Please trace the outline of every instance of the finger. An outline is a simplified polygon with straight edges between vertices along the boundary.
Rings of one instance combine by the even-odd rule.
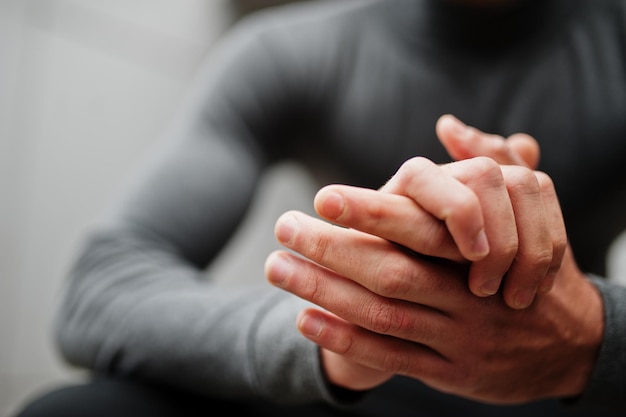
[[[524,134],[515,134],[506,139],[499,135],[485,133],[473,127],[468,126],[452,115],[442,115],[436,123],[436,133],[441,142],[454,160],[461,160],[481,156],[489,157],[504,165],[519,165],[533,168],[537,166],[539,158],[539,147],[537,143],[531,136]]]
[[[427,211],[437,218],[445,222],[448,229],[463,256],[468,260],[475,261],[485,257],[489,251],[489,245],[485,231],[482,209],[479,200],[472,190],[443,171],[441,167],[422,157],[417,157],[407,160],[392,178],[380,190],[392,194],[404,195],[410,198]]]
[[[477,129],[466,125],[452,115],[443,115],[438,120],[436,126],[436,133],[442,143],[452,158],[456,160],[462,160],[472,158],[478,156],[488,156],[502,164],[526,165],[524,161],[520,156],[513,152],[507,144],[502,136],[484,133]]]
[[[506,141],[512,152],[513,153],[518,155],[524,162],[524,164],[517,164],[520,165],[525,166],[531,169],[537,169],[540,158],[540,148],[538,143],[532,136],[522,133],[517,133],[508,137]]]
[[[314,309],[307,309],[300,313],[297,319],[297,325],[300,332],[306,337],[321,347],[336,353],[349,360],[379,371],[397,374],[412,375],[413,377],[428,376],[441,373],[440,369],[448,364],[446,359],[429,347],[401,339],[378,334],[352,324],[326,312]]]
[[[459,297],[467,293],[466,284],[455,277],[446,282],[443,278],[454,272],[459,273],[461,269],[466,270],[467,265],[436,263],[425,258],[411,254],[385,239],[352,229],[335,226],[297,211],[289,211],[278,218],[275,229],[277,240],[283,245],[317,264],[353,281],[375,293],[385,297],[425,304],[433,308],[445,309],[459,301]]]
[[[353,281],[342,276],[333,271],[290,253],[282,251],[278,251],[271,254],[267,259],[265,267],[266,276],[270,283],[295,295],[311,302],[356,325],[378,334],[392,336],[420,343],[435,345],[443,343],[446,337],[445,327],[450,319],[438,310],[427,306],[432,300],[423,299],[426,304],[412,303],[379,295]]]
[[[535,171],[540,186],[542,199],[546,213],[546,215],[551,233],[553,252],[553,258],[547,273],[543,280],[539,283],[538,293],[543,294],[548,292],[552,288],[556,274],[560,270],[566,250],[568,241],[563,216],[554,185],[550,177],[542,172]]]
[[[503,297],[509,306],[519,309],[528,307],[532,302],[541,283],[545,277],[553,260],[553,240],[549,226],[549,219],[544,208],[540,185],[534,172],[526,168],[514,166],[504,166],[502,167],[516,220],[519,246],[513,263],[507,274],[503,290]]]
[[[405,196],[387,193],[383,193],[373,190],[343,185],[331,185],[323,188],[316,194],[314,201],[315,210],[320,216],[340,225],[378,236],[401,245],[423,255],[433,256],[461,262],[463,258],[444,223],[426,211],[413,200]]]
[[[323,370],[328,381],[334,385],[353,390],[367,390],[378,386],[387,381],[394,376],[394,373],[373,368],[345,355],[339,354],[319,345],[319,352]],[[299,314],[296,322],[300,325],[302,317],[309,312],[306,310]],[[314,342],[315,334],[308,338]],[[333,319],[341,320],[337,316],[331,315]],[[303,334],[305,329],[299,327],[300,332]],[[329,314],[326,311],[321,314]],[[304,319],[305,324],[308,320]],[[357,339],[356,343],[360,343]]]
[[[470,290],[477,296],[487,296],[495,294],[499,289],[504,275],[509,269],[516,255],[518,248],[518,235],[515,215],[504,179],[500,165],[490,158],[479,157],[441,166],[443,170],[463,183],[473,190],[482,205],[486,233],[490,243],[490,251],[487,256],[471,265],[468,281]]]

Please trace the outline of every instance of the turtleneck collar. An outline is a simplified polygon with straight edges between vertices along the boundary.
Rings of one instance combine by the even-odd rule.
[[[532,39],[537,39],[552,30],[555,22],[554,5],[558,0],[519,0],[496,5],[477,5],[451,0],[392,0],[396,5],[395,10],[389,9],[396,30],[400,30],[413,42],[418,42],[422,39],[432,42],[433,36],[448,47],[473,53],[514,46]]]

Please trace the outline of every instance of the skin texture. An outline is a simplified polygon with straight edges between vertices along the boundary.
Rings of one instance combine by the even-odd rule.
[[[270,283],[322,307],[301,312],[296,322],[301,333],[321,347],[322,363],[330,383],[354,390],[372,389],[396,374],[414,377],[439,390],[480,401],[501,404],[512,404],[546,398],[575,396],[582,392],[589,377],[602,339],[602,304],[599,294],[577,266],[568,247],[555,189],[547,176],[516,163],[532,166],[538,159],[531,137],[521,136],[508,140],[467,128],[450,116],[443,116],[436,128],[449,153],[468,159],[439,167],[424,158],[415,158],[404,164],[390,181],[378,191],[338,185],[327,186],[316,195],[315,209],[328,222],[297,212],[286,212],[276,223],[276,237],[289,251],[278,251],[267,257],[266,275]],[[498,282],[502,295],[488,296],[481,290],[492,276],[501,277],[506,271],[506,279]],[[466,151],[474,141],[480,145],[476,149],[495,158],[475,157]],[[481,238],[482,230],[487,238],[487,251]]]
[[[499,135],[486,133],[465,124],[452,115],[442,115],[437,123],[436,128],[437,135],[453,159],[460,160],[478,156],[488,156],[503,165],[517,165],[527,167],[531,169],[536,169],[539,163],[540,151],[538,143],[529,135],[522,133],[514,134],[506,138]]]
[[[485,212],[485,218],[491,225],[490,239],[493,247],[489,255],[472,266],[469,279],[469,287],[476,296],[494,295],[500,287],[503,275],[502,266],[509,263],[511,268],[504,268],[508,278],[504,284],[504,298],[508,305],[514,308],[524,308],[531,303],[536,292],[543,293],[549,291],[564,254],[567,242],[560,206],[551,180],[542,173],[534,173],[537,177],[536,184],[527,168],[535,169],[539,161],[539,146],[533,138],[525,134],[515,134],[506,139],[499,135],[487,134],[466,125],[451,115],[444,115],[439,120],[436,127],[438,136],[452,157],[458,161],[486,154],[501,165],[523,167],[516,170],[511,167],[507,167],[509,178],[508,191],[514,214],[515,220],[505,213],[497,210],[498,205],[491,201],[492,196],[486,195],[482,204]],[[381,189],[390,192],[401,193],[405,187],[397,184],[400,180],[396,177]],[[518,236],[514,236],[512,231],[507,231],[507,224],[516,223]],[[465,182],[471,182],[476,175],[465,175]]]

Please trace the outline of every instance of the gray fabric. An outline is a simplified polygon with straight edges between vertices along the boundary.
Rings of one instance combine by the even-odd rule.
[[[592,280],[598,288],[602,296],[605,306],[605,320],[604,339],[594,371],[591,382],[579,401],[579,405],[592,404],[624,404],[626,400],[626,379],[624,375],[626,367],[626,357],[624,350],[626,343],[626,303],[626,287],[612,285],[607,283],[605,279],[593,276]]]
[[[619,0],[527,0],[514,7],[481,12],[435,0],[335,0],[297,4],[255,15],[239,24],[223,41],[200,71],[185,106],[108,215],[87,237],[70,275],[57,321],[57,336],[61,352],[73,364],[100,371],[146,379],[218,397],[262,397],[284,402],[345,401],[325,386],[315,346],[296,333],[294,319],[303,302],[264,284],[251,288],[224,288],[204,279],[204,272],[244,219],[261,175],[274,164],[291,158],[309,167],[320,183],[342,182],[378,188],[408,158],[422,154],[440,163],[450,160],[435,136],[434,123],[442,113],[451,113],[485,131],[503,134],[526,132],[536,136],[542,147],[541,168],[552,176],[559,192],[575,254],[583,270],[602,275],[607,244],[626,226],[626,176],[623,172],[626,144],[626,2]],[[625,410],[623,391],[625,377],[626,354],[623,332],[624,306],[620,298],[606,296],[608,354],[602,356],[585,401]],[[367,395],[368,401],[386,401],[386,386]],[[398,409],[417,400],[410,394],[398,400]],[[624,291],[607,284],[605,295]],[[453,402],[444,396],[440,405],[444,411]],[[264,283],[262,270],[255,279]]]

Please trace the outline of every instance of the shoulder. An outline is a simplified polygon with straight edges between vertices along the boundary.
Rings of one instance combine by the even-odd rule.
[[[240,24],[263,31],[286,30],[308,27],[314,28],[338,24],[350,24],[350,22],[358,22],[368,15],[376,14],[380,8],[384,8],[387,0],[311,0],[307,1],[289,3],[285,5],[266,8],[252,14],[242,20]]]
[[[212,52],[210,61],[220,61],[222,65],[227,65],[229,75],[233,78],[240,73],[250,74],[256,72],[255,80],[264,73],[271,77],[280,77],[284,82],[292,79],[299,83],[312,77],[324,77],[327,71],[332,72],[341,62],[340,58],[347,51],[355,50],[363,40],[362,34],[381,22],[380,12],[396,0],[309,0],[263,9],[247,16],[239,21],[228,31],[222,37]]]
[[[626,0],[596,0],[592,1],[586,0],[580,0],[569,5],[570,7],[578,9],[585,18],[589,18],[591,16],[606,23],[622,26],[626,25]]]
[[[573,12],[574,20],[575,25],[571,26],[573,34],[577,35],[578,39],[584,38],[593,43],[600,45],[603,53],[614,54],[613,58],[622,57],[624,48],[626,41],[626,0],[579,0],[568,5]]]
[[[311,0],[263,9],[244,18],[234,26],[232,31],[235,36],[268,44],[279,44],[283,47],[293,44],[300,48],[322,42],[326,43],[326,47],[332,46],[329,42],[335,39],[344,39],[350,34],[357,34],[377,19],[379,12],[389,0]]]

